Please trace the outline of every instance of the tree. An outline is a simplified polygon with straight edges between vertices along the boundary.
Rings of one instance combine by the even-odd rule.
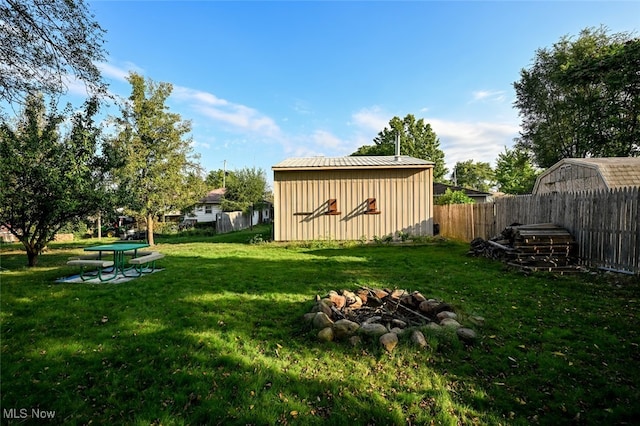
[[[466,194],[463,190],[454,191],[447,187],[444,194],[436,197],[434,201],[436,205],[462,204],[473,204],[474,200],[468,196]]]
[[[483,162],[475,162],[471,160],[460,162],[456,162],[452,176],[455,185],[484,192],[488,192],[494,184],[494,173],[489,163]]]
[[[10,103],[14,102],[23,103],[27,94],[35,92],[52,95],[66,92],[69,78],[73,76],[86,84],[90,94],[101,94],[106,92],[106,86],[102,81],[100,72],[95,63],[104,60],[105,55],[103,35],[105,31],[100,27],[86,7],[84,0],[0,0],[0,98]]]
[[[81,219],[100,210],[109,200],[109,190],[105,183],[110,164],[104,156],[98,155],[99,149],[100,130],[95,125],[93,118],[97,111],[97,100],[91,99],[85,103],[84,110],[72,114],[58,113],[54,106],[48,114],[42,97],[28,96],[22,115],[13,126],[3,119],[0,130],[0,223],[8,228],[25,247],[29,266],[37,265],[39,255],[61,227],[72,221]],[[66,136],[61,136],[60,126],[70,114],[71,128]]]
[[[509,194],[519,195],[531,193],[537,177],[541,172],[532,165],[531,155],[522,149],[516,146],[514,149],[510,150],[505,147],[504,153],[500,153],[496,161],[496,167],[494,172],[499,191]]]
[[[516,100],[514,104],[519,110],[522,121],[522,130],[519,146],[534,153],[534,162],[544,169],[567,157],[632,156],[640,154],[638,143],[640,134],[640,75],[637,71],[640,66],[640,39],[631,39],[627,33],[608,35],[606,28],[596,29],[583,29],[576,41],[565,35],[550,49],[538,49],[531,68],[521,70],[519,81],[515,82]]]
[[[400,154],[406,155],[434,162],[434,180],[439,182],[443,180],[447,172],[444,160],[444,152],[440,149],[439,140],[429,124],[424,122],[424,119],[416,120],[413,115],[409,114],[403,119],[394,116],[389,123],[389,128],[385,127],[377,136],[373,141],[375,145],[366,145],[362,146],[355,152],[351,155],[357,156],[366,155],[395,155],[395,150],[396,138],[399,133],[400,137]]]
[[[602,157],[612,156],[635,156],[640,154],[640,71],[640,38],[623,42],[613,43],[605,47],[602,56],[598,57],[589,56],[567,68],[560,78],[567,86],[592,88],[595,95],[586,100],[585,107],[591,114],[591,118],[578,128],[584,138],[591,142],[593,152]]]
[[[194,204],[207,193],[197,159],[192,153],[191,140],[184,136],[191,131],[190,122],[182,120],[179,114],[170,113],[165,103],[172,90],[172,85],[167,83],[156,83],[132,72],[127,79],[132,84],[132,93],[127,104],[122,107],[122,117],[116,120],[119,132],[111,141],[113,150],[121,161],[121,165],[116,171],[116,180],[121,201],[132,215],[143,218],[146,223],[147,239],[150,245],[154,245],[153,229],[156,218],[171,211],[181,210]]]
[[[214,171],[210,171],[207,175],[205,181],[207,188],[212,190],[215,189],[227,187],[227,183],[231,182],[235,178],[233,171],[228,171],[221,169],[219,169]]]
[[[223,211],[243,211],[247,212],[252,208],[261,206],[267,195],[267,187],[266,176],[264,170],[255,167],[251,168],[245,168],[234,172],[234,178],[228,182],[224,196],[221,205]]]

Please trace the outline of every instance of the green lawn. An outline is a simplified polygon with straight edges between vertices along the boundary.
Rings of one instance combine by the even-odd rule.
[[[26,256],[17,246],[3,246],[1,269],[1,382],[2,424],[22,424],[44,420],[11,418],[35,410],[56,411],[52,423],[79,424],[237,424],[358,425],[479,424],[528,425],[589,424],[596,425],[634,423],[640,416],[640,325],[638,303],[640,283],[637,277],[589,275],[555,277],[545,274],[526,276],[487,259],[466,257],[468,244],[438,241],[427,244],[349,246],[316,242],[305,245],[246,243],[256,233],[269,234],[265,228],[219,236],[160,238],[157,248],[167,256],[157,263],[165,270],[124,284],[56,284],[54,279],[77,272],[65,264],[67,256],[82,252],[81,244],[53,244],[34,269],[25,268]],[[341,289],[355,289],[360,286],[413,289],[454,305],[464,325],[473,314],[485,317],[485,326],[472,326],[480,335],[477,345],[465,348],[452,333],[425,333],[430,346],[420,350],[404,335],[393,353],[387,353],[373,340],[354,348],[345,342],[320,343],[301,317],[312,308],[314,295]]]

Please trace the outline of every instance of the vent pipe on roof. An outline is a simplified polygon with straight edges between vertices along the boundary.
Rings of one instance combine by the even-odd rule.
[[[399,161],[400,157],[400,136],[399,131],[396,136],[395,151],[395,161]]]

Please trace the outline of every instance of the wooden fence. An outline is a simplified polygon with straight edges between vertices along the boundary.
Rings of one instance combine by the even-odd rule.
[[[498,234],[506,227],[514,223],[526,224],[543,223],[553,223],[563,227],[572,233],[578,244],[580,257],[587,266],[604,268],[640,274],[640,188],[626,188],[609,191],[597,191],[502,197],[488,203],[457,205],[434,206],[434,223],[439,224],[441,236],[468,242],[477,237],[487,239]]]
[[[252,225],[251,221],[252,217],[251,215],[239,211],[233,212],[223,212],[217,214],[216,227],[216,233],[226,233],[240,230],[248,228]]]

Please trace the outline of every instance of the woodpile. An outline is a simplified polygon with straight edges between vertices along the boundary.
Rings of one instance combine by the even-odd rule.
[[[504,229],[501,234],[488,240],[477,238],[472,241],[470,250],[468,254],[476,256],[482,256],[505,261],[508,265],[513,266],[525,271],[544,271],[561,273],[582,271],[584,269],[578,265],[577,250],[577,243],[569,231],[551,223],[541,223],[528,225],[514,224]]]

